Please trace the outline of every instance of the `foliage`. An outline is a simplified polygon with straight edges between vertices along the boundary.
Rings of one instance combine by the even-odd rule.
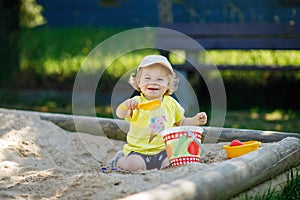
[[[283,190],[281,195],[281,199],[287,200],[300,199],[300,168],[298,168],[295,170],[295,174],[291,169],[290,174],[286,175],[288,176],[288,181],[287,185]]]
[[[31,71],[43,79],[47,79],[44,77],[57,77],[58,82],[68,78],[74,78],[79,69],[81,64],[87,56],[91,50],[107,38],[125,30],[120,28],[109,28],[105,27],[97,28],[87,28],[83,29],[78,27],[66,28],[43,28],[34,29],[22,29],[21,52],[21,71]],[[262,51],[208,51],[207,53],[214,64],[254,65],[300,65],[300,51],[270,51],[264,50]],[[109,68],[107,72],[110,77],[119,78],[121,74],[136,66],[141,58],[145,51],[136,51],[117,59]],[[256,72],[236,73],[236,71],[223,71],[222,75],[224,79],[246,80],[250,80],[255,83],[263,84],[270,79],[274,78],[271,74]],[[182,58],[171,56],[171,62],[176,63],[184,62]],[[290,77],[300,79],[300,73],[295,73]]]
[[[238,54],[236,50],[228,50],[224,51],[216,50],[210,50],[209,55],[212,59],[216,65],[222,64],[235,65],[251,65],[262,66],[266,65],[273,66],[285,66],[289,65],[300,66],[300,55],[299,51],[293,50],[288,51],[282,50],[240,50]]]
[[[46,23],[46,20],[42,14],[43,8],[42,6],[37,4],[36,1],[37,0],[21,0],[20,13],[20,26],[25,27],[34,28],[34,27],[42,25]]]
[[[88,54],[99,44],[106,39],[120,32],[125,31],[125,28],[97,27],[91,27],[83,29],[79,27],[52,28],[42,27],[43,28],[27,29],[22,30],[20,63],[21,67],[18,75],[23,79],[18,79],[14,83],[17,88],[30,88],[35,89],[39,88],[71,90],[78,71]],[[293,94],[298,90],[300,82],[300,71],[277,71],[241,70],[225,70],[220,72],[226,88],[227,101],[229,109],[247,109],[257,106],[272,110],[277,109],[300,109],[299,98]],[[296,65],[300,66],[300,51],[278,51],[258,50],[256,51],[207,51],[207,59],[216,64],[257,65]],[[151,53],[158,54],[157,50],[146,49],[133,51],[116,59],[107,69],[101,79],[100,90],[106,92],[111,92],[115,82],[126,72],[136,67],[144,55]],[[202,100],[209,99],[209,93],[205,88],[207,83],[200,81],[193,71],[190,75],[191,82],[197,94],[201,95]],[[183,63],[184,59],[177,55],[171,55],[170,59],[172,63]],[[210,111],[209,102],[202,102],[201,107]],[[184,56],[184,52],[176,52],[180,55]],[[101,58],[102,61],[108,58]]]
[[[49,89],[56,89],[71,90],[78,71],[82,63],[89,53],[100,43],[104,40],[124,30],[123,28],[93,27],[83,29],[79,27],[59,28],[51,28],[44,27],[32,29],[22,29],[21,52],[20,58],[21,64],[21,68],[18,77],[23,77],[14,82],[17,88],[36,89],[40,88]],[[291,109],[299,109],[299,97],[294,93],[298,91],[300,80],[300,71],[283,72],[246,70],[246,71],[233,70],[235,71],[226,70],[221,72],[222,77],[226,88],[227,102],[229,110],[236,110],[240,109],[245,110],[255,107],[259,108],[259,111],[264,110],[269,111],[280,109],[287,111]],[[264,51],[208,51],[207,53],[212,61],[217,64],[243,64],[263,65],[268,64],[289,65],[287,64],[300,65],[300,51]],[[107,69],[101,80],[100,90],[106,92],[111,92],[113,85],[124,73],[138,65],[143,56],[149,53],[159,53],[158,51],[146,49],[142,50],[133,51],[115,60]],[[210,110],[209,95],[205,89],[205,84],[197,79],[192,83],[196,93],[201,96],[201,109],[208,111]],[[262,113],[258,119],[250,119],[251,123],[239,124],[239,128],[259,128],[260,121],[264,118]],[[288,129],[284,124],[290,120],[267,121],[274,130],[284,130]],[[172,55],[171,58],[172,63],[180,63],[184,61],[182,58]]]
[[[0,53],[0,85],[9,87],[10,86],[8,82],[12,80],[15,76],[17,70],[19,66],[19,18],[20,0],[8,1],[10,0],[1,0],[0,5],[0,25],[1,29],[0,34],[0,48],[1,46]]]
[[[61,74],[68,77],[71,73],[76,73],[85,57],[90,53],[90,51],[107,38],[125,30],[121,28],[115,28],[101,27],[97,28],[93,27],[85,28],[76,27],[62,28],[46,28],[30,29],[23,29],[21,45],[22,49],[21,56],[21,69],[32,68],[37,71],[37,73],[45,72],[47,74]],[[213,51],[207,51],[207,54],[215,65],[223,64],[240,65],[296,65],[300,66],[300,51],[251,50],[247,51],[229,50],[215,50]],[[137,59],[131,58],[136,56],[140,51],[135,54],[130,54],[125,64],[118,66],[118,69],[123,68],[129,65],[135,66]],[[180,63],[185,61],[179,57],[173,56],[171,58],[172,63]],[[114,63],[115,66],[121,63]]]
[[[251,108],[253,109],[237,110],[233,110],[227,111],[226,116],[225,127],[232,128],[250,129],[263,130],[277,131],[290,132],[299,132],[300,128],[300,124],[298,122],[300,117],[300,113],[292,110],[277,109],[275,110],[268,110],[260,108]]]

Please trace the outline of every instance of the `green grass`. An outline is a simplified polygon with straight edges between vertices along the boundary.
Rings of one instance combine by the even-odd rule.
[[[94,48],[104,40],[127,29],[121,28],[109,28],[105,27],[99,28],[91,28],[70,27],[68,28],[49,28],[23,29],[21,36],[21,49],[20,62],[22,71],[31,70],[39,74],[46,76],[58,75],[58,79],[63,79],[70,76],[76,76],[81,64],[89,53]],[[213,63],[217,65],[221,64],[242,65],[296,65],[300,66],[300,51],[285,51],[263,50],[237,51],[239,50],[211,50],[206,52],[208,56],[205,62]],[[140,60],[142,55],[148,54],[149,50],[141,50],[126,55],[115,61],[108,72],[110,76],[120,76],[120,74],[115,75],[115,71],[123,72],[136,66]],[[171,61],[174,63],[182,63],[183,59],[172,54]],[[184,56],[184,53],[179,51],[178,53]],[[152,51],[150,52],[158,53],[158,51]],[[300,76],[298,72],[299,79]]]
[[[288,174],[288,182],[287,186],[282,190],[284,191],[280,194],[280,199],[289,200],[300,199],[300,168],[296,169],[296,174],[293,174],[292,170],[290,174]]]
[[[296,200],[300,199],[300,169],[298,168],[294,169],[292,169],[288,171],[286,175],[287,177],[287,184],[283,187],[281,191],[270,188],[261,195],[255,195],[257,196],[250,197],[246,195],[244,199],[249,200]]]
[[[234,50],[220,51],[212,50],[207,52],[210,57],[216,65],[226,64],[227,65],[253,65],[260,66],[264,65],[279,66],[284,66],[289,65],[300,66],[300,52],[293,50],[288,51],[280,50],[239,50],[241,51]]]
[[[33,89],[40,88],[46,88],[67,90],[71,90],[78,71],[90,52],[99,44],[104,40],[127,29],[121,28],[110,28],[106,27],[96,28],[91,27],[87,28],[74,27],[62,28],[50,28],[44,27],[33,29],[23,29],[21,36],[20,70],[18,76],[23,78],[13,81],[13,85],[18,88],[29,88]],[[206,52],[206,57],[200,56],[206,63],[222,64],[245,65],[296,65],[300,66],[300,51],[277,51],[267,50],[245,51],[232,50],[228,51],[224,50],[211,50]],[[229,86],[228,94],[232,92],[232,100],[228,101],[233,105],[237,105],[234,109],[240,108],[238,102],[242,102],[241,98],[244,94],[239,95],[236,91],[240,85],[250,86],[256,90],[267,85],[270,88],[277,88],[276,82],[285,81],[285,85],[280,84],[280,87],[288,87],[300,83],[300,70],[296,72],[278,72],[247,70],[249,71],[234,71],[226,70],[220,72],[225,84]],[[106,70],[101,79],[100,90],[112,90],[113,84],[110,83],[115,82],[126,72],[136,67],[144,56],[148,54],[158,54],[158,50],[148,49],[139,50],[133,51],[116,59]],[[183,63],[184,59],[174,54],[172,54],[170,59],[172,63]],[[294,99],[289,96],[281,98],[284,103],[284,99]],[[175,51],[180,55],[184,56],[184,52],[180,51]],[[101,58],[104,63],[107,58]],[[197,88],[198,83],[193,83]]]
[[[286,132],[296,132],[298,133],[300,129],[300,125],[299,121],[300,117],[300,112],[296,111],[288,110],[282,110],[278,109],[274,110],[266,110],[259,108],[252,108],[254,109],[245,110],[231,111],[227,111],[226,116],[225,127],[232,128],[250,129],[263,130],[275,131]]]
[[[92,49],[96,47],[101,42],[107,38],[125,30],[120,28],[85,28],[74,27],[70,28],[48,28],[26,29],[22,29],[21,40],[21,53],[20,60],[21,70],[26,70],[31,69],[40,74],[49,75],[57,75],[63,77],[74,76],[78,71],[81,64]]]

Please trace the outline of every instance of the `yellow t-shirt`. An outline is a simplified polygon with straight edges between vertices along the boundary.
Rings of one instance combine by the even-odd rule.
[[[127,135],[127,144],[123,148],[124,153],[126,156],[132,151],[148,155],[153,155],[158,153],[165,149],[165,145],[162,137],[159,133],[164,129],[173,127],[177,123],[181,120],[184,114],[184,108],[174,99],[170,95],[165,95],[162,102],[160,107],[158,109],[151,111],[141,110],[143,109],[134,110],[131,117],[125,118],[126,121],[130,122],[130,129]],[[133,97],[133,98],[137,99],[139,103],[143,103],[149,101],[142,95]]]

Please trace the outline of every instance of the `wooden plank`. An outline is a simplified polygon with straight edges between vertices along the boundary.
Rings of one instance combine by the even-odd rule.
[[[289,65],[285,66],[267,66],[247,65],[242,66],[224,65],[219,65],[217,66],[219,70],[262,70],[279,71],[296,71],[300,70],[300,66],[293,66]]]
[[[196,39],[197,42],[206,49],[237,49],[241,50],[258,49],[264,49],[269,50],[267,49],[276,50],[300,50],[300,37],[298,38],[216,38],[212,39],[210,38],[206,38]],[[182,47],[185,48],[185,46]]]
[[[141,199],[156,200],[161,199],[166,200],[203,199],[207,200],[222,199],[228,199],[261,183],[287,170],[300,164],[300,139],[290,137],[284,139],[277,143],[274,143],[258,150],[237,158],[231,159],[215,165],[207,169],[183,178],[156,187],[150,190],[141,192],[124,198],[122,198],[128,200],[135,199]]]
[[[300,50],[300,38],[193,38],[199,45],[192,43],[191,38],[173,37],[171,36],[167,38],[158,37],[156,43],[157,43],[156,47],[159,49],[170,50],[182,50],[197,51],[213,49],[237,49],[241,50],[258,49],[267,49],[278,50],[276,49],[285,50]]]
[[[279,24],[265,23],[206,23],[208,24],[200,23],[199,24],[193,23],[176,23],[172,24],[160,24],[160,27],[166,28],[178,31],[187,35],[197,37],[215,36],[232,35],[246,35],[250,36],[261,35],[265,35],[280,36],[282,35],[289,36],[287,35],[294,36],[300,35],[300,25]]]
[[[260,130],[242,129],[227,128],[213,127],[207,127],[205,126],[201,128],[205,129],[204,130],[204,137],[203,141],[207,143],[210,143],[210,141],[217,142],[227,142],[236,139],[243,141],[255,140],[266,143],[279,141],[287,137],[292,137],[300,139],[300,133],[289,133],[285,132],[269,131]]]
[[[157,34],[157,48],[160,49],[170,50],[179,49],[193,51],[207,49],[239,49],[243,50],[254,49],[267,49],[296,50],[300,50],[300,25],[279,24],[263,23],[240,24],[234,23],[223,23],[201,24],[196,24],[190,23],[184,24],[177,23],[173,24],[162,24],[161,27],[163,27],[178,31],[186,35],[175,34],[169,31],[160,30]],[[193,44],[190,40],[191,37],[201,45]]]
[[[275,66],[277,65],[272,66],[262,65],[264,66],[252,65],[242,65],[244,66],[236,65],[209,65],[199,64],[196,66],[194,66],[189,63],[186,63],[182,64],[174,64],[172,65],[174,69],[179,70],[183,70],[193,72],[197,69],[197,70],[202,71],[211,70],[215,70],[216,68],[214,67],[217,67],[218,70],[260,70],[279,71],[296,71],[300,70],[300,66],[294,66],[290,65],[284,66]]]

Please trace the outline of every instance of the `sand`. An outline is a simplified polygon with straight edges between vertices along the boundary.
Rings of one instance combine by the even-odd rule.
[[[153,170],[136,173],[123,173],[110,170],[109,165],[111,159],[117,151],[121,149],[124,142],[109,139],[103,136],[98,136],[82,133],[69,132],[61,128],[50,122],[41,120],[38,116],[22,114],[6,109],[0,109],[0,199],[116,199],[149,189],[161,184],[168,183],[174,180],[188,176],[212,166],[227,159],[225,152],[221,147],[228,143],[208,144],[203,144],[205,152],[202,156],[200,163],[194,163],[174,168],[170,168],[163,170]],[[102,171],[103,166],[107,168],[107,171]]]

